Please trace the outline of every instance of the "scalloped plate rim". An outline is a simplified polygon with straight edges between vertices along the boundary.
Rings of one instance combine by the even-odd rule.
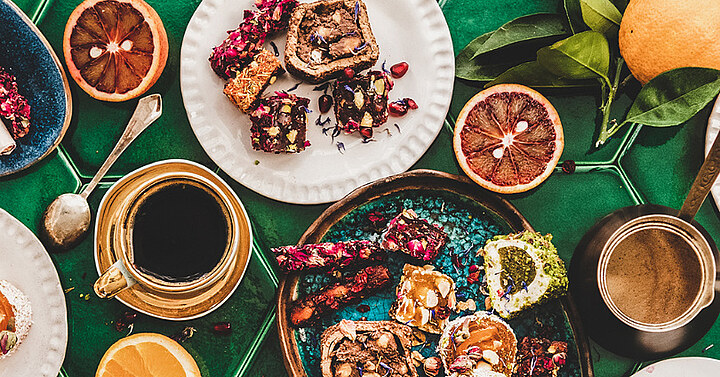
[[[324,179],[306,183],[301,172],[289,177],[264,168],[264,163],[270,154],[257,154],[259,163],[254,166],[251,159],[240,160],[232,151],[239,147],[252,153],[248,140],[243,139],[238,142],[222,137],[238,130],[218,130],[224,125],[204,126],[218,118],[218,114],[208,114],[210,107],[200,98],[204,94],[195,86],[200,84],[197,70],[211,71],[207,59],[211,49],[203,50],[198,46],[217,14],[226,0],[203,0],[189,22],[182,44],[180,76],[182,95],[190,124],[202,147],[219,167],[235,180],[252,190],[272,199],[295,204],[320,204],[338,200],[358,186],[380,178],[405,171],[421,158],[432,144],[442,128],[450,103],[454,81],[454,54],[449,29],[439,6],[432,0],[412,0],[412,4],[403,6],[417,5],[417,14],[424,22],[423,26],[432,30],[432,39],[424,40],[429,46],[421,51],[433,51],[434,55],[415,57],[416,62],[432,60],[436,75],[434,84],[427,89],[433,93],[426,96],[430,100],[425,104],[416,96],[421,108],[403,118],[393,118],[387,123],[421,123],[423,127],[401,134],[403,143],[398,147],[399,141],[390,145],[396,148],[391,156],[397,160],[388,159],[365,164],[359,169],[338,169],[343,175],[325,174]],[[380,0],[366,0],[371,11],[380,12],[386,5]],[[293,158],[301,158],[326,140],[312,138],[313,147]],[[383,28],[378,25],[375,36],[382,35]],[[285,156],[276,157],[274,161],[288,161]],[[315,127],[311,113],[308,128]],[[234,26],[213,26],[224,30]],[[244,116],[233,108],[237,117]],[[412,59],[407,58],[413,68]],[[329,153],[326,146],[323,153]],[[382,54],[378,64],[384,59]]]

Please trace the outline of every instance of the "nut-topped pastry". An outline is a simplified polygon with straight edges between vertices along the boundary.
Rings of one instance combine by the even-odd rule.
[[[379,48],[372,32],[365,4],[360,0],[322,0],[313,3],[301,4],[296,8],[290,21],[285,52],[285,60],[288,72],[312,83],[317,83],[337,77],[347,68],[351,68],[358,72],[374,65],[379,56]]]
[[[437,350],[443,362],[448,377],[470,376],[475,377],[510,377],[515,365],[517,346],[517,340],[511,327],[498,316],[482,312],[477,312],[471,315],[458,318],[447,325],[440,339]]]
[[[390,310],[390,315],[398,321],[407,325],[417,327],[421,330],[438,334],[442,333],[443,329],[447,324],[449,317],[456,307],[455,283],[450,277],[434,270],[433,266],[422,267],[406,264],[403,269],[403,275],[396,290],[397,299]]]
[[[321,365],[323,377],[417,377],[417,372],[413,365],[411,354],[411,348],[412,330],[407,326],[389,321],[356,321],[342,320],[341,322],[328,328],[321,336]]]
[[[302,151],[310,144],[306,140],[307,113],[310,99],[284,93],[278,93],[278,95],[266,98],[260,98],[254,103],[249,115],[252,121],[251,132],[251,141],[254,149],[267,152],[282,153],[297,153]]]
[[[247,113],[252,105],[260,96],[267,86],[271,85],[284,71],[279,61],[275,55],[264,49],[253,57],[251,62],[240,71],[236,71],[234,76],[229,80],[224,89],[224,94],[242,111]]]
[[[557,252],[556,248],[551,243],[552,236],[548,234],[544,236],[538,233],[526,231],[521,233],[493,237],[479,253],[484,257],[485,270],[490,299],[493,308],[502,318],[511,318],[531,307],[566,294],[568,286],[568,280],[565,267]]]

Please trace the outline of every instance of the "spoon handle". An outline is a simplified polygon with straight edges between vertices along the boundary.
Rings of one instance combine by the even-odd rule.
[[[692,220],[698,211],[720,173],[720,134],[716,138],[698,173],[680,210],[678,217],[688,222]]]
[[[126,128],[112,151],[90,182],[79,195],[86,199],[117,159],[134,140],[139,135],[162,114],[162,100],[160,94],[152,94],[139,100],[138,104]]]

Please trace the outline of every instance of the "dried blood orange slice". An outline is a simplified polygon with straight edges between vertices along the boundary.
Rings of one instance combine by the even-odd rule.
[[[514,193],[526,191],[537,186],[551,174],[559,159],[564,145],[563,130],[558,114],[549,101],[539,93],[525,86],[513,84],[500,84],[482,91],[469,100],[461,111],[456,123],[453,143],[456,156],[461,167],[470,178],[484,188],[501,193]]]
[[[165,66],[168,54],[168,42],[167,35],[161,20],[155,10],[142,0],[86,0],[77,7],[70,16],[65,28],[63,46],[65,60],[72,77],[84,91],[96,99],[117,102],[134,98],[144,93],[157,81]]]

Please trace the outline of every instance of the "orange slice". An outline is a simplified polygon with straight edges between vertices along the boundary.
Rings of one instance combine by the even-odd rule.
[[[101,360],[96,373],[96,377],[202,377],[198,367],[190,354],[177,342],[163,335],[152,333],[140,333],[120,339],[108,349]]]
[[[167,35],[161,20],[155,10],[142,0],[86,0],[77,7],[70,16],[64,32],[63,47],[66,64],[71,75],[80,87],[91,96],[100,100],[117,102],[132,99],[146,92],[159,78],[166,64],[168,53],[168,42]]]
[[[547,99],[537,92],[525,86],[513,84],[500,84],[482,91],[469,100],[462,109],[456,123],[453,143],[455,155],[461,167],[470,178],[484,188],[500,193],[515,193],[527,191],[537,186],[549,176],[557,164],[562,153],[564,142],[562,126],[556,110]]]

